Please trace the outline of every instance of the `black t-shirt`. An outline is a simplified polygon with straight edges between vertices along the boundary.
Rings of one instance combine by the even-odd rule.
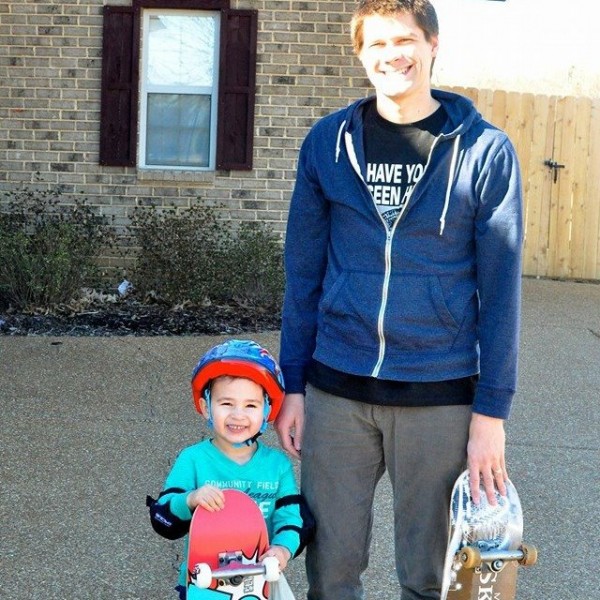
[[[478,378],[476,375],[457,379],[433,382],[408,382],[378,379],[373,377],[360,376],[344,373],[329,367],[313,359],[308,369],[307,378],[308,382],[318,389],[334,395],[370,404],[413,407],[426,406],[472,405]]]
[[[398,124],[390,122],[380,116],[374,100],[365,108],[364,121],[364,144],[367,167],[366,181],[378,210],[390,229],[413,191],[414,186],[423,174],[432,144],[442,130],[447,118],[445,111],[442,106],[429,116],[419,122],[408,124]]]
[[[445,124],[447,115],[441,106],[431,115],[421,121],[410,124],[397,124],[389,122],[377,113],[375,100],[365,107],[364,124],[364,142],[367,167],[366,180],[377,208],[390,230],[401,212],[415,185],[422,175],[433,143]],[[328,393],[354,400],[376,405],[420,406],[461,405],[472,404],[478,376],[474,376],[444,381],[420,382],[393,381],[343,373],[314,360],[308,368],[307,379],[312,385]]]

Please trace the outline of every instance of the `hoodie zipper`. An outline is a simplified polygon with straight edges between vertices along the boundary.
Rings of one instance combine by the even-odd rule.
[[[345,143],[350,162],[366,189],[372,201],[376,211],[386,231],[386,237],[384,254],[385,262],[385,270],[382,291],[382,297],[377,320],[377,330],[379,341],[379,351],[377,361],[371,373],[371,377],[378,378],[385,357],[386,345],[384,322],[389,295],[389,285],[391,277],[392,259],[392,244],[395,231],[406,211],[417,186],[424,177],[430,164],[434,149],[443,136],[439,135],[435,138],[429,151],[428,158],[423,171],[423,175],[413,188],[406,202],[391,229],[387,228],[385,221],[375,206],[372,195],[362,174],[355,152],[351,134],[346,130],[345,135]],[[459,134],[455,140],[455,146],[453,154],[444,207],[440,222],[440,235],[442,235],[445,224],[445,216],[448,208],[450,189],[453,180],[460,137]],[[346,124],[344,120],[338,131],[338,137],[336,145],[336,163],[339,159],[340,141],[340,135]]]
[[[378,359],[371,373],[371,377],[378,378],[385,356],[386,344],[384,325],[385,314],[389,296],[389,285],[391,277],[392,263],[392,247],[393,237],[396,229],[407,209],[416,188],[418,181],[413,188],[391,229],[387,230],[385,249],[385,271],[382,292],[382,299],[378,316],[377,329],[379,341],[379,348]],[[437,136],[434,140],[430,149],[427,161],[420,182],[423,178],[429,165],[434,148],[437,144],[441,136]],[[382,221],[384,219],[380,216]]]
[[[387,306],[389,291],[389,283],[391,276],[391,256],[393,232],[398,221],[397,220],[392,229],[387,231],[385,250],[385,271],[382,292],[382,298],[379,311],[377,327],[379,342],[379,352],[377,362],[371,374],[372,377],[377,377],[381,368],[385,356],[386,342],[384,330],[384,319]]]

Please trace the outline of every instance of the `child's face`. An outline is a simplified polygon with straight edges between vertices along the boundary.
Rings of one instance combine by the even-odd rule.
[[[259,432],[264,420],[264,392],[262,387],[251,380],[243,378],[220,377],[213,382],[211,392],[211,408],[214,431],[214,443],[224,451],[232,450],[232,444],[240,444],[251,438]],[[203,404],[204,417],[208,417],[207,407]]]

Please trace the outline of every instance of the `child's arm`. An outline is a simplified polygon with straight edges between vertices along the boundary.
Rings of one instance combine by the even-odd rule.
[[[191,515],[190,511],[185,506],[185,512],[190,514],[181,514],[181,510],[177,512],[172,508],[173,504],[171,501],[174,498],[185,498],[186,494],[186,490],[179,488],[167,488],[161,492],[157,499],[147,496],[146,501],[146,505],[149,509],[151,523],[154,530],[161,536],[171,540],[174,540],[184,536],[188,531],[190,523]]]
[[[285,565],[290,558],[294,558],[299,555],[314,536],[315,524],[314,519],[303,497],[299,494],[291,462],[288,461],[288,467],[281,473],[279,485],[279,492],[274,511],[271,517],[272,543],[271,548],[278,547],[285,549],[290,553],[290,557],[285,561]]]
[[[186,502],[188,494],[196,488],[195,477],[194,458],[189,449],[184,449],[179,455],[166,479],[163,490],[156,501],[148,495],[146,503],[149,508],[152,527],[160,535],[168,539],[177,539],[186,535],[189,529],[192,512]]]
[[[147,505],[150,509],[151,522],[155,531],[168,539],[177,539],[184,536],[188,532],[191,516],[198,505],[211,512],[221,510],[224,505],[224,496],[221,490],[210,485],[206,485],[191,491],[180,488],[171,487],[163,491],[157,500],[147,497]]]

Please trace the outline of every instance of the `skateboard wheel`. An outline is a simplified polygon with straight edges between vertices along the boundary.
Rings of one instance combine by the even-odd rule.
[[[473,569],[481,566],[482,561],[480,552],[478,549],[468,546],[460,549],[459,558],[462,564],[463,568],[469,569]]]
[[[265,571],[265,581],[270,582],[276,581],[280,578],[279,562],[276,557],[272,556],[264,557],[263,564]]]
[[[194,570],[194,576],[193,581],[196,587],[203,589],[209,588],[211,584],[212,580],[212,573],[211,569],[209,565],[205,563],[199,563]]]
[[[538,555],[536,546],[534,546],[523,544],[521,550],[523,553],[523,558],[519,562],[520,565],[525,566],[532,566],[536,564]]]

